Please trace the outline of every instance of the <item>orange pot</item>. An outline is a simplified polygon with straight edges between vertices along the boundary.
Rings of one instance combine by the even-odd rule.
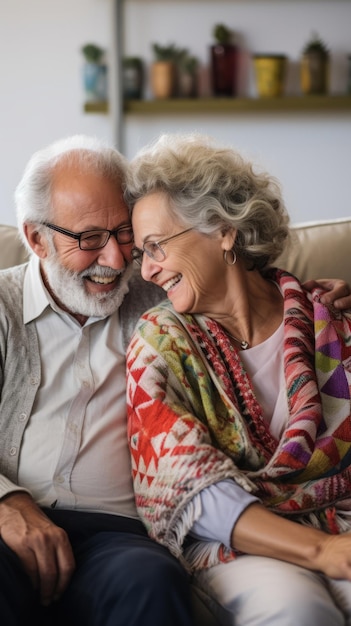
[[[151,69],[151,86],[154,97],[158,99],[164,99],[173,97],[176,93],[177,85],[177,69],[173,61],[157,61],[152,64]]]

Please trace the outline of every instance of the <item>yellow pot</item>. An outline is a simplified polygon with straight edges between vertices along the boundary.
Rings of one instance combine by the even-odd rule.
[[[267,55],[262,54],[258,55],[254,55],[253,59],[256,79],[256,84],[257,92],[259,97],[275,97],[282,96],[284,92],[286,71],[287,59],[286,55]]]

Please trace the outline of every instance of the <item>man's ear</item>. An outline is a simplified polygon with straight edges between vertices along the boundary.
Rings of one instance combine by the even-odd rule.
[[[28,223],[24,223],[23,227],[24,233],[27,239],[28,243],[33,251],[38,257],[42,259],[46,258],[49,254],[49,248],[47,239],[42,232],[39,232],[37,228],[34,224]]]

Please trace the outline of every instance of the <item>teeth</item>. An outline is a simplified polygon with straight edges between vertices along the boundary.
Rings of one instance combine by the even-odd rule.
[[[115,277],[110,277],[94,276],[90,276],[90,280],[96,283],[104,284],[108,284],[112,283],[115,279]]]
[[[167,292],[170,288],[176,284],[181,281],[182,275],[180,274],[175,277],[171,279],[162,285],[163,290],[164,290]]]

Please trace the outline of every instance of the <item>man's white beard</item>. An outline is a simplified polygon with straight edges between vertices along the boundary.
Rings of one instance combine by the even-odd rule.
[[[113,270],[112,268],[100,266],[99,264],[95,263],[85,270],[78,273],[63,267],[57,259],[56,253],[54,253],[43,261],[43,266],[50,289],[55,300],[71,313],[89,317],[91,316],[102,317],[110,315],[118,310],[126,294],[129,290],[128,286],[128,282],[133,272],[132,264],[120,270]],[[86,287],[87,278],[83,278],[88,276],[115,277],[119,275],[120,279],[117,287],[106,293],[91,294],[87,292]]]

